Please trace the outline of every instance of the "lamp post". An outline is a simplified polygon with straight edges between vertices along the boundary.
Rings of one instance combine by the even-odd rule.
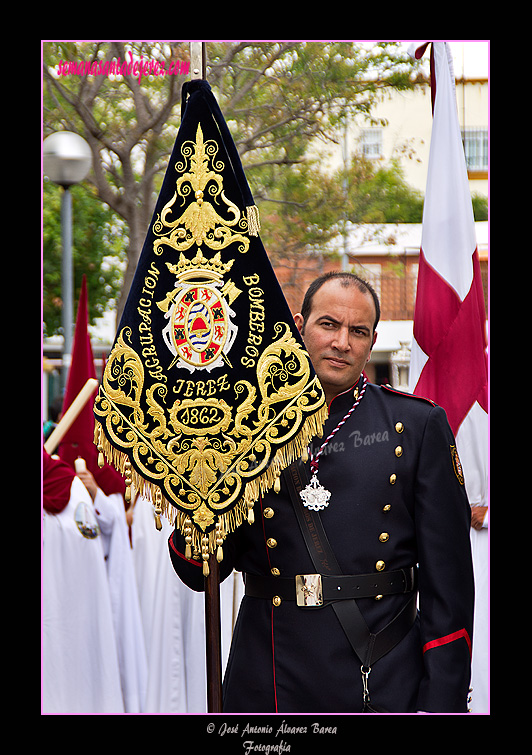
[[[69,187],[84,180],[93,164],[89,145],[82,137],[75,133],[67,131],[52,133],[43,141],[43,166],[45,175],[53,182],[63,187],[61,207],[62,261],[62,326],[64,342],[63,353],[63,366],[61,379],[62,387],[65,387],[71,359],[73,314],[73,280],[72,257],[72,199]]]

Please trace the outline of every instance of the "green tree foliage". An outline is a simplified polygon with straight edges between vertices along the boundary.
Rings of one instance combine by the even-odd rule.
[[[348,194],[350,198],[349,213],[349,221],[356,223],[420,223],[422,219],[423,203],[423,194],[409,187],[404,178],[404,174],[399,162],[393,161],[388,165],[375,167],[374,163],[366,159],[361,155],[356,155],[347,176]]]
[[[295,257],[311,245],[326,241],[346,216],[345,188],[308,157],[312,141],[335,139],[346,117],[372,120],[372,110],[376,100],[391,88],[404,89],[413,86],[412,70],[417,64],[395,45],[383,42],[370,47],[349,42],[213,42],[207,44],[207,76],[234,137],[263,220],[262,238],[269,253],[290,251]],[[43,44],[44,78],[44,135],[60,129],[74,130],[88,141],[93,154],[93,169],[89,179],[96,195],[124,225],[126,265],[118,310],[124,306],[160,185],[179,125],[181,87],[189,72],[182,64],[189,60],[189,42],[112,42],[102,43],[48,42]],[[151,72],[139,73],[138,64],[151,64]],[[92,75],[80,75],[81,64],[87,64]],[[172,74],[158,75],[157,68],[164,65]],[[45,297],[57,296],[57,292],[45,291]]]
[[[74,307],[76,307],[83,275],[86,274],[89,297],[89,320],[91,324],[105,313],[110,302],[116,301],[120,294],[125,260],[124,223],[112,213],[108,207],[97,199],[94,187],[87,185],[76,185],[71,188],[73,211],[73,235]],[[61,231],[61,196],[63,189],[45,179],[43,187],[43,287],[45,294],[43,298],[43,315],[46,337],[60,332],[62,303],[61,278],[61,258],[62,254]]]

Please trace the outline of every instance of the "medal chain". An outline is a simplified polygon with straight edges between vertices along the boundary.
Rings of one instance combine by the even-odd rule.
[[[363,397],[366,389],[368,380],[364,374],[363,379],[363,383],[361,391],[353,405],[348,412],[332,431],[318,450],[316,455],[310,455],[310,465],[312,473],[315,475],[317,474],[319,459],[324,449],[339,429],[349,418],[359,404]]]

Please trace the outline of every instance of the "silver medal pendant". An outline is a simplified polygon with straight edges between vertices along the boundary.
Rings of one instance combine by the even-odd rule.
[[[316,474],[314,474],[311,479],[310,483],[300,493],[303,503],[308,509],[318,511],[326,508],[329,504],[331,493],[320,484]]]

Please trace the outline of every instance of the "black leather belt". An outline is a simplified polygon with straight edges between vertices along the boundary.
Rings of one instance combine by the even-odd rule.
[[[283,600],[295,600],[300,608],[312,607],[317,608],[332,602],[348,599],[373,597],[411,592],[415,587],[416,567],[411,567],[394,571],[357,575],[330,575],[312,574],[298,575],[294,578],[285,578],[253,575],[248,573],[244,575],[246,596],[271,599],[277,596]]]

